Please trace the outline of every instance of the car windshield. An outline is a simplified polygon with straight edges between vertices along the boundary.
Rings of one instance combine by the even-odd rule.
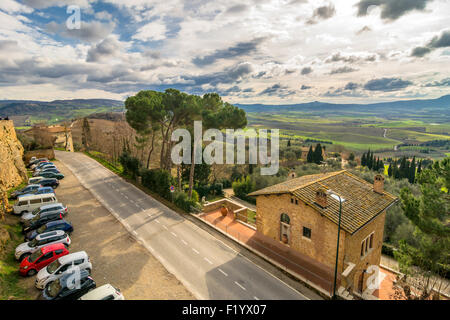
[[[60,282],[57,280],[55,281],[53,281],[48,287],[48,292],[49,296],[54,297],[58,296],[57,295],[60,291],[62,287],[61,286]]]
[[[41,250],[38,250],[34,252],[29,258],[29,262],[33,263],[41,256],[42,252]]]
[[[37,229],[37,233],[39,233],[39,234],[44,232],[47,228],[47,227],[48,226],[45,225],[41,226],[41,227]]]
[[[38,242],[36,238],[32,240],[33,241],[28,242],[28,246],[30,247],[34,247],[37,246]]]
[[[58,258],[58,260],[56,260],[49,265],[48,264],[47,271],[50,275],[51,274],[55,272],[61,265]]]
[[[36,215],[40,210],[40,208],[37,208],[31,212],[33,213],[31,214]]]

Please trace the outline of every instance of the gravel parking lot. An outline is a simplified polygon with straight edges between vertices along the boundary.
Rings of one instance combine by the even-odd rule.
[[[93,264],[93,270],[92,275],[98,286],[108,283],[120,288],[126,299],[173,300],[196,299],[172,274],[167,271],[159,261],[155,258],[127,232],[125,228],[94,197],[90,192],[82,186],[78,180],[63,163],[55,160],[55,164],[65,176],[60,185],[56,190],[58,201],[68,206],[69,213],[66,218],[74,227],[74,231],[71,237],[72,243],[70,247],[70,252],[75,252],[83,250],[87,252]],[[34,282],[35,277],[31,278],[26,281]]]

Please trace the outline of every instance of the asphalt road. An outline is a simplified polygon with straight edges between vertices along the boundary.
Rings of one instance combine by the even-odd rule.
[[[187,289],[193,293],[198,299],[239,300],[304,300],[308,298],[241,255],[209,233],[192,223],[102,166],[94,160],[81,153],[71,153],[55,151],[56,157],[66,165],[87,189],[91,191],[94,195],[167,269],[179,279]]]

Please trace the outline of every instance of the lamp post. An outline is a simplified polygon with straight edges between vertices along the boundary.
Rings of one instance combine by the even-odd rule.
[[[339,250],[340,232],[341,222],[342,208],[342,204],[345,200],[346,199],[342,199],[340,195],[336,193],[331,190],[328,190],[327,193],[328,194],[335,199],[339,201],[339,206],[338,227],[337,244],[336,255],[336,259],[334,276],[333,291],[332,299],[336,299],[336,292],[337,272],[338,266]]]

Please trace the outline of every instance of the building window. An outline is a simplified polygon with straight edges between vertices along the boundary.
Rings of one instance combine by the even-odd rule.
[[[311,239],[311,229],[306,227],[303,227],[303,237],[310,239]]]
[[[368,250],[373,248],[373,241],[374,233],[372,233],[362,241],[361,246],[361,257],[365,256],[365,255],[370,251]]]
[[[298,204],[298,200],[296,198],[295,203],[297,206]]]
[[[291,203],[294,203],[294,199],[292,197],[291,199]]]
[[[284,213],[280,215],[280,241],[281,241],[286,244],[289,244],[290,242],[290,219],[288,215]]]

